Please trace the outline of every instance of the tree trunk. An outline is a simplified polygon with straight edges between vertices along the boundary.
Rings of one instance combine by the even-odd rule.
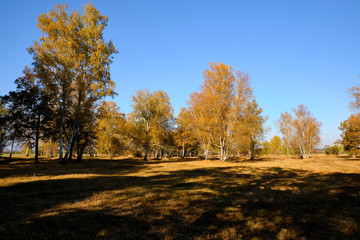
[[[72,160],[73,152],[74,144],[72,144],[70,148],[70,153],[69,154],[68,161],[71,161]]]
[[[157,151],[156,155],[156,159],[160,159],[160,148],[158,148]]]
[[[143,161],[147,161],[148,149],[147,145],[145,148],[145,154],[143,160]]]
[[[182,139],[182,154],[181,158],[184,158],[185,156],[185,148],[184,139]]]
[[[222,161],[226,161],[226,149],[225,142],[225,138],[221,139],[220,140],[220,160]]]
[[[255,143],[251,142],[250,148],[249,151],[249,158],[250,160],[254,160],[255,156]]]
[[[36,130],[35,137],[35,163],[36,163],[40,162],[38,161],[39,149],[39,143],[40,121],[40,115],[38,115],[37,120]]]
[[[287,147],[287,157],[290,158],[290,154],[289,147]]]
[[[80,162],[82,161],[82,157],[85,149],[85,147],[78,145],[77,148],[77,161]]]
[[[29,155],[29,147],[30,149],[29,145],[30,143],[27,144],[26,157],[30,156]]]
[[[15,141],[15,137],[13,137],[11,146],[11,150],[10,153],[9,158],[12,158],[13,151],[14,141]]]
[[[73,126],[71,136],[69,142],[68,147],[63,160],[64,160],[64,163],[66,163],[68,159],[68,156],[70,152],[71,147],[72,149],[73,141],[75,133],[76,123],[77,125],[76,121],[75,121]]]
[[[63,114],[60,119],[60,134],[59,139],[60,137],[59,142],[59,163],[62,164],[66,164],[66,161],[64,161],[63,156]]]

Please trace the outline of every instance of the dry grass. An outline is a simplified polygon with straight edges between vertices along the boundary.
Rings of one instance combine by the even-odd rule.
[[[81,163],[71,163],[65,166],[56,164],[56,160],[44,159],[37,166],[28,159],[0,160],[0,239],[283,239],[358,239],[360,235],[360,160],[343,157],[338,158],[319,155],[313,158],[304,160],[270,157],[249,161],[233,159],[228,162],[222,162],[215,160],[179,159],[143,162],[138,159],[86,159]]]

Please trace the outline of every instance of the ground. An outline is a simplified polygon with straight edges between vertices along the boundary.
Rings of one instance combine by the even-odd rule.
[[[253,161],[230,159],[227,163],[216,160],[184,159],[154,160],[144,162],[139,159],[86,159],[81,163],[72,162],[64,166],[57,164],[55,159],[41,159],[41,163],[36,165],[29,159],[0,159],[0,239],[282,239],[360,239],[360,160],[344,157],[335,157],[320,155],[309,159],[287,159],[283,157],[262,157]]]

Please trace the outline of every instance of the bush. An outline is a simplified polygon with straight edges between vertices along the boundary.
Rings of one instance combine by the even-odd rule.
[[[133,152],[133,156],[136,157],[142,157],[142,152],[138,150],[136,150]]]
[[[325,150],[326,155],[339,155],[339,153],[341,153],[343,151],[342,146],[336,145],[329,147]]]

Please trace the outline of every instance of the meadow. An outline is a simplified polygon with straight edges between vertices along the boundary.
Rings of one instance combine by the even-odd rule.
[[[320,155],[307,159],[290,159],[274,156],[265,156],[255,160],[231,159],[225,162],[213,159],[205,160],[195,158],[152,160],[146,162],[136,158],[101,159],[97,158],[86,159],[82,162],[71,162],[66,165],[58,165],[56,159],[40,159],[40,164],[34,164],[31,158],[0,159],[0,239],[281,239],[358,239],[360,235],[360,160],[343,156],[339,157]]]

